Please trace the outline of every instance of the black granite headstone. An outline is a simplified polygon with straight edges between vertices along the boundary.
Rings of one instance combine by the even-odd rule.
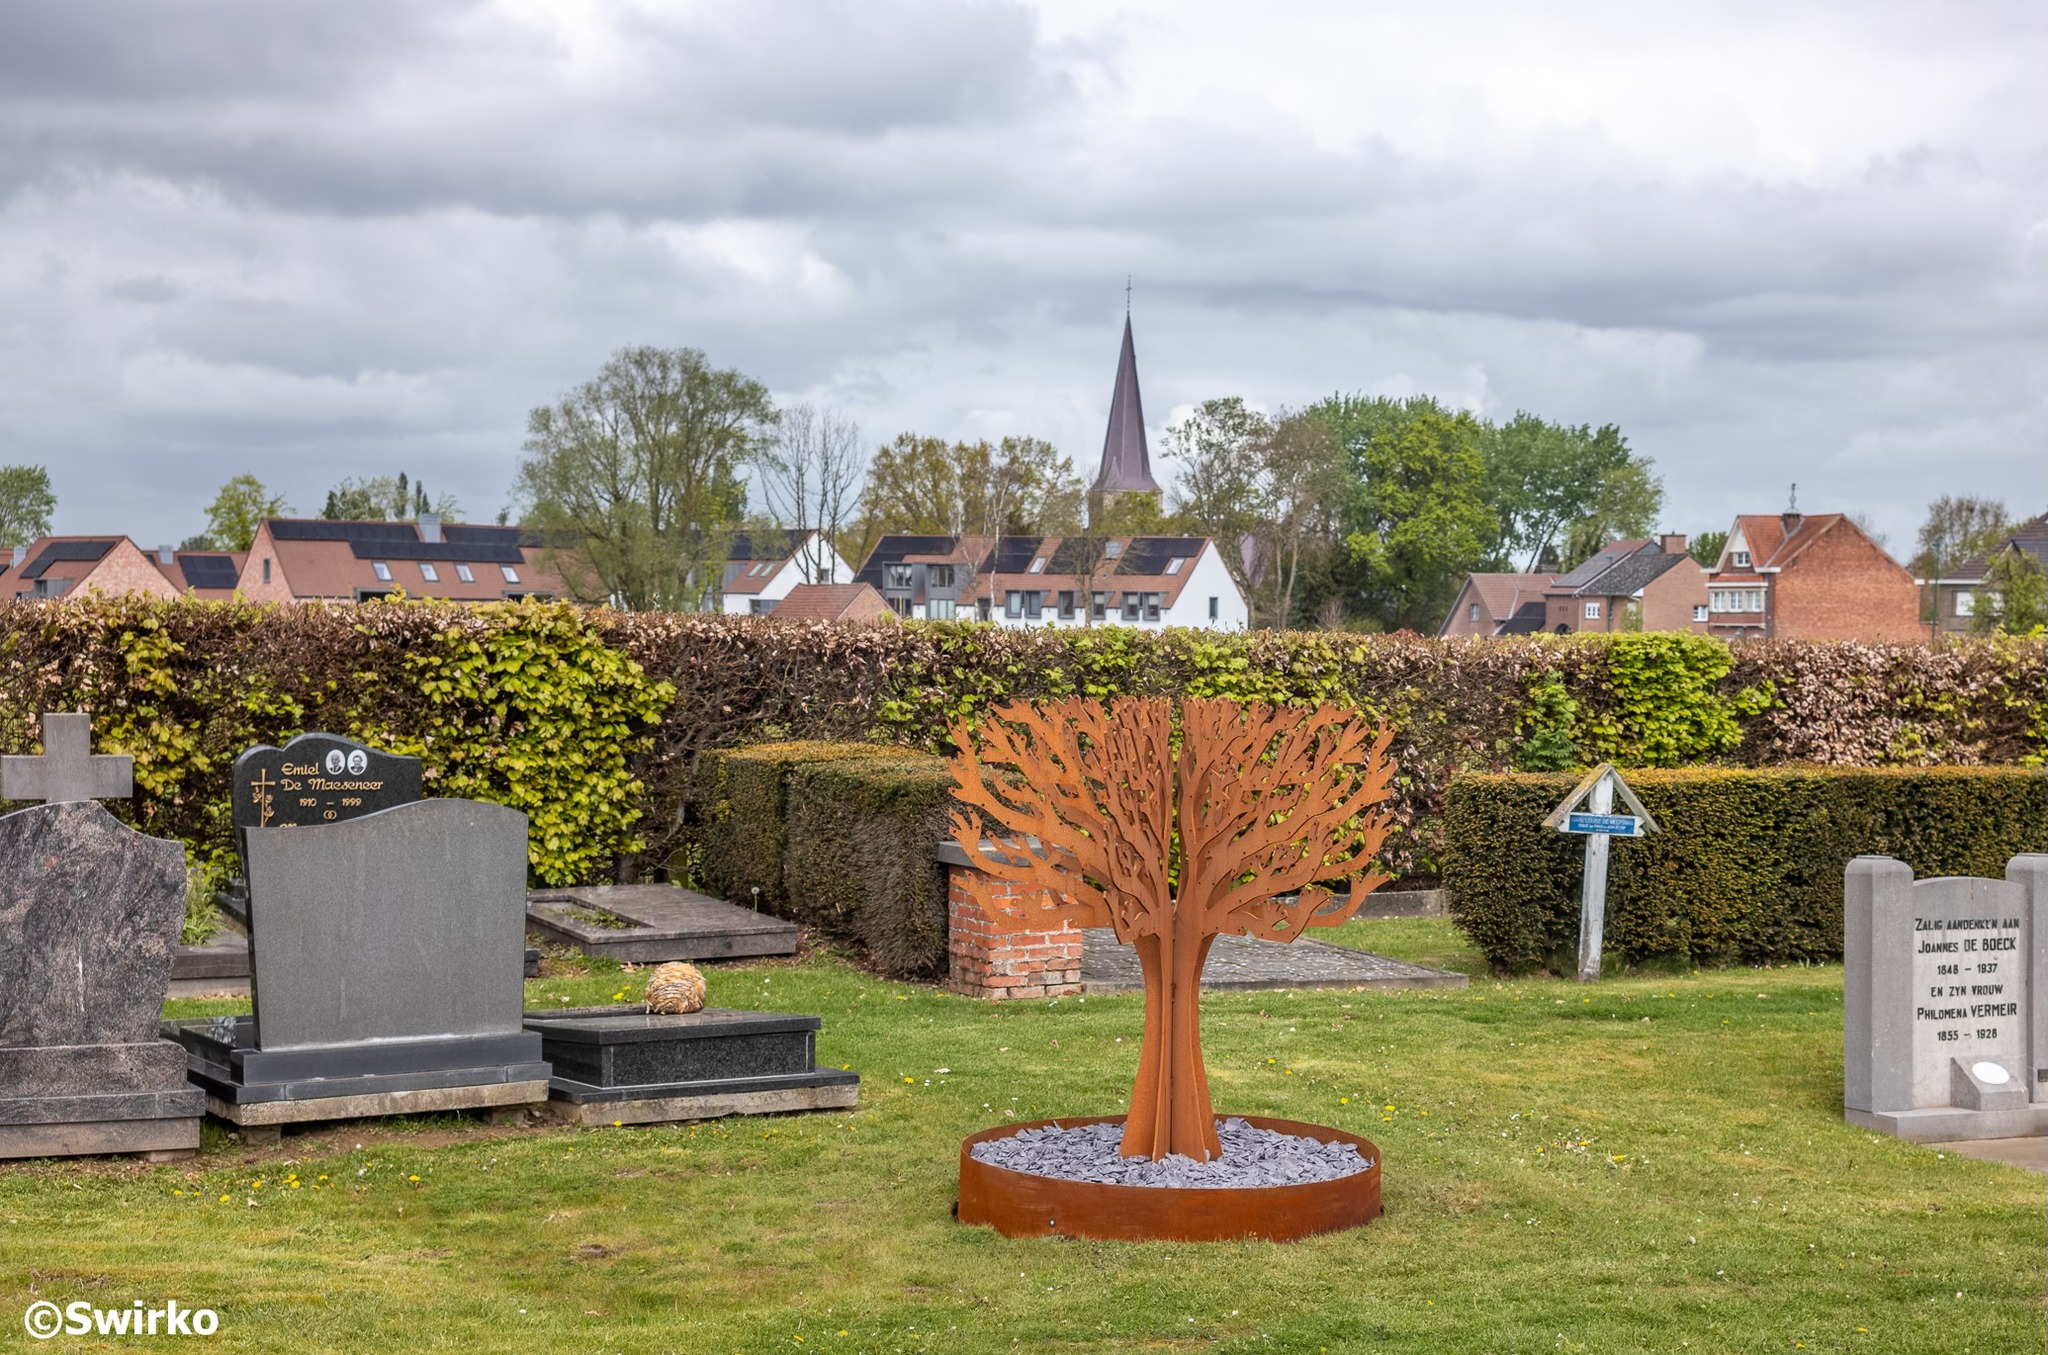
[[[234,788],[233,823],[238,832],[247,828],[301,826],[343,821],[422,799],[422,772],[420,759],[384,752],[338,735],[310,731],[292,738],[283,748],[261,745],[247,749],[234,762]]]
[[[306,826],[341,822],[422,799],[422,769],[420,759],[375,749],[346,737],[322,732],[295,735],[283,748],[259,744],[240,753],[233,767],[232,820],[236,849],[244,868],[241,877],[227,883],[216,901],[239,925],[247,926],[247,831],[252,828]]]
[[[113,1152],[189,1152],[197,1149],[202,1096],[187,1084],[185,1052],[158,1036],[157,1026],[184,912],[185,860],[182,844],[143,835],[121,823],[93,800],[46,804],[0,817],[0,1157]]]

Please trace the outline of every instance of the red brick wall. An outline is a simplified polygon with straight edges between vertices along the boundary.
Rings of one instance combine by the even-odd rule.
[[[179,592],[148,557],[130,541],[121,538],[114,546],[73,589],[70,595],[82,597],[94,589],[109,595],[141,594],[164,598],[175,598]]]
[[[1848,522],[1835,524],[1786,564],[1771,586],[1769,602],[1773,609],[1773,636],[1785,639],[1881,641],[1909,641],[1927,638],[1927,630],[1919,621],[1919,596],[1910,574]]]
[[[1693,620],[1695,606],[1705,607],[1709,601],[1705,570],[1689,556],[1646,585],[1642,602],[1644,631],[1688,631],[1705,634],[1708,623]]]
[[[1056,996],[1079,993],[1083,933],[1054,912],[1044,891],[999,880],[966,866],[948,864],[949,962],[948,990],[966,995],[996,1000]]]

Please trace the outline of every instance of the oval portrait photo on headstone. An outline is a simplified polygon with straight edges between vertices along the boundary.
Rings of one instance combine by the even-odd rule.
[[[324,760],[325,770],[331,776],[338,776],[344,773],[346,762],[345,754],[339,749],[332,749],[326,755]]]
[[[368,755],[364,750],[358,749],[349,753],[347,760],[347,773],[352,776],[361,776],[368,768]]]

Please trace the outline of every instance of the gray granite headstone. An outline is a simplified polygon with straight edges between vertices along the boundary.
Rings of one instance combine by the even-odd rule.
[[[90,717],[84,713],[44,713],[41,717],[41,739],[45,751],[41,756],[15,755],[0,757],[0,800],[28,800],[52,803],[108,798],[128,798],[132,793],[132,758],[127,755],[96,755],[90,752]]]
[[[187,1085],[185,1052],[159,1037],[157,1028],[184,913],[185,859],[181,843],[146,836],[122,824],[93,800],[45,804],[0,817],[0,1156],[196,1148],[203,1097]]]
[[[1886,857],[1858,856],[1845,871],[1844,1105],[1848,1120],[1915,1142],[2048,1135],[2048,855],[2021,855],[2009,861],[2005,880],[1949,876],[1915,881],[1908,865]]]
[[[384,1040],[518,1033],[522,1022],[527,820],[522,813],[502,806],[459,798],[416,802],[319,829],[257,828],[247,833],[256,1029],[260,1049],[281,1050]]]

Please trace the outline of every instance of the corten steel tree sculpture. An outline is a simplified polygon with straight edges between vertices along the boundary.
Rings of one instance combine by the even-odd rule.
[[[1291,942],[1308,927],[1338,925],[1386,878],[1372,862],[1388,830],[1389,727],[1370,728],[1348,711],[1184,701],[1177,754],[1172,704],[1160,699],[1070,700],[1044,705],[1007,703],[978,729],[956,726],[954,833],[972,864],[994,878],[1045,889],[1063,915],[1080,926],[1108,926],[1139,954],[1146,998],[1143,1044],[1121,1149],[1124,1156],[1215,1158],[1220,1148],[1199,1042],[1199,979],[1216,936],[1233,933]]]

